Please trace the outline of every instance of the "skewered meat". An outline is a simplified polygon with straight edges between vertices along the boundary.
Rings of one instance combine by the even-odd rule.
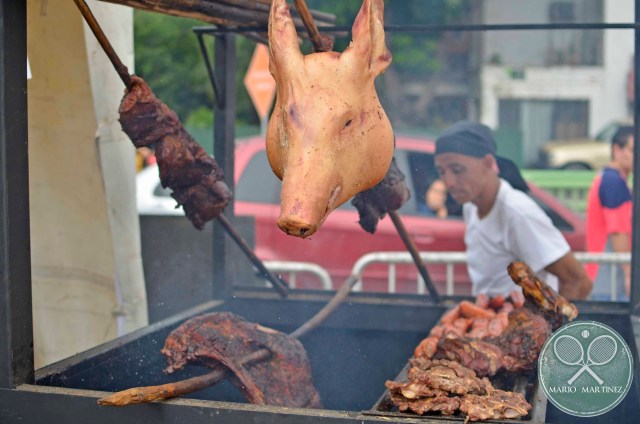
[[[570,321],[576,318],[578,314],[578,310],[574,304],[570,302],[537,277],[530,267],[525,262],[512,262],[507,268],[510,276],[515,283],[522,287],[525,297],[536,304],[554,319],[553,325],[555,329],[562,325],[565,317]]]
[[[353,198],[351,202],[356,208],[359,214],[359,223],[364,230],[370,233],[374,234],[379,220],[383,218],[388,212],[398,210],[410,197],[410,191],[406,185],[405,180],[405,176],[398,167],[394,158],[385,177],[376,185],[370,189],[359,193]]]
[[[192,318],[170,333],[161,352],[168,360],[167,373],[172,373],[190,363],[200,363],[213,368],[224,366],[233,374],[232,380],[245,395],[251,403],[279,406],[321,408],[320,396],[313,385],[310,368],[306,352],[298,340],[280,332],[251,323],[232,313],[222,312],[202,315]],[[240,359],[260,349],[267,349],[271,355],[269,359],[245,368],[238,363]]]
[[[526,416],[532,407],[525,399],[521,393],[495,389],[486,395],[469,394],[462,397],[461,401],[460,410],[467,414],[467,420],[474,421],[492,419],[512,419]]]
[[[188,218],[196,228],[202,229],[205,223],[219,215],[231,199],[232,195],[224,180],[222,171],[216,163],[182,126],[176,114],[155,96],[151,90],[141,78],[133,76],[119,107],[119,119],[123,129],[136,147],[154,145],[162,186],[171,188],[173,198],[183,207]]]
[[[330,212],[358,193],[376,185],[387,174],[393,155],[393,134],[390,122],[378,99],[374,84],[375,78],[387,68],[391,61],[391,53],[386,49],[383,22],[383,0],[364,0],[352,28],[353,40],[344,53],[332,52],[315,53],[305,56],[300,51],[295,27],[285,0],[273,0],[269,19],[270,71],[276,81],[276,102],[267,128],[266,149],[270,165],[274,173],[282,180],[281,207],[278,225],[287,234],[303,238],[313,235]]]

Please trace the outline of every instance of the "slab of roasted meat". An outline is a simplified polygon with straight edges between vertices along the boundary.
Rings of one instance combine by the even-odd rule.
[[[366,231],[373,234],[377,227],[378,222],[388,213],[399,209],[410,197],[410,191],[407,186],[405,180],[405,176],[398,167],[394,158],[384,178],[376,185],[370,189],[359,193],[353,198],[351,202],[356,208],[359,214],[359,225]]]
[[[234,314],[226,312],[221,312],[197,316],[187,321],[170,333],[161,352],[167,358],[168,366],[166,372],[171,373],[182,368],[189,363],[203,364],[212,368],[225,367],[230,373],[233,381],[251,403],[279,406],[317,408],[321,408],[320,397],[313,384],[310,367],[305,349],[297,339],[283,333],[249,322]],[[271,355],[268,359],[246,367],[239,364],[239,360],[248,355],[262,349],[267,349]]]
[[[495,389],[487,378],[479,378],[474,371],[457,362],[446,360],[430,360],[422,358],[413,358],[409,361],[411,366],[408,372],[408,382],[387,381],[385,385],[389,391],[391,401],[401,412],[410,411],[420,415],[430,412],[439,412],[444,415],[454,415],[458,410],[467,414],[467,419],[473,421],[491,418],[499,419],[504,418],[515,418],[527,415],[531,407],[520,393],[509,392]]]
[[[394,142],[391,124],[378,98],[374,83],[375,78],[389,66],[392,57],[385,44],[383,0],[364,0],[352,28],[352,43],[341,53],[332,51],[303,55],[299,47],[297,34],[286,0],[273,0],[269,19],[270,71],[276,82],[276,101],[268,126],[266,138],[266,149],[270,165],[276,176],[282,180],[281,207],[278,223],[280,229],[290,235],[304,238],[312,235],[332,211],[358,193],[376,185],[387,173],[393,156]]]
[[[153,146],[158,164],[161,182],[163,187],[172,189],[172,196],[184,210],[188,218],[196,228],[202,229],[205,223],[219,215],[231,199],[232,195],[224,180],[222,171],[217,164],[183,127],[175,113],[156,97],[146,83],[140,77],[132,76],[120,105],[119,111],[120,115],[119,119],[123,129],[136,147]]]

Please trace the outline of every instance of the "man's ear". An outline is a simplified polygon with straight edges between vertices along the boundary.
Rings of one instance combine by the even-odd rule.
[[[483,167],[493,170],[497,175],[499,173],[499,169],[496,160],[494,156],[490,154],[486,154],[482,159]]]

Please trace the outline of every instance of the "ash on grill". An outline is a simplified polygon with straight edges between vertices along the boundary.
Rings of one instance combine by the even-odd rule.
[[[531,407],[522,394],[494,388],[488,377],[530,373],[535,370],[539,353],[552,331],[578,315],[577,308],[539,279],[524,262],[512,262],[508,268],[508,274],[523,289],[512,292],[508,299],[498,296],[490,299],[485,295],[478,295],[474,304],[468,301],[460,302],[442,316],[439,324],[432,328],[430,334],[416,347],[407,376],[408,382],[387,381],[386,386],[390,394],[390,400],[401,411],[411,411],[418,414],[437,411],[445,415],[451,415],[459,411],[466,414],[466,420],[517,418],[527,415]]]

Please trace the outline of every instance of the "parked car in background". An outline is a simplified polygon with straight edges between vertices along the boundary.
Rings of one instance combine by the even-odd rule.
[[[542,168],[549,168],[583,170],[597,170],[601,168],[610,161],[610,148],[611,140],[620,127],[626,127],[633,128],[633,123],[626,121],[618,121],[610,123],[606,126],[593,138],[584,138],[552,140],[542,146],[539,153],[539,157],[538,166]]]
[[[390,219],[386,217],[380,221],[375,234],[369,234],[360,228],[357,210],[348,202],[332,212],[317,233],[305,240],[285,235],[277,226],[280,204],[280,183],[269,167],[263,138],[256,137],[237,142],[235,150],[235,214],[255,218],[255,253],[263,260],[314,262],[325,268],[331,275],[334,285],[339,286],[348,277],[355,262],[366,253],[377,251],[407,251]],[[435,145],[433,140],[397,136],[395,156],[413,197],[398,210],[405,225],[420,251],[464,251],[464,225],[458,205],[450,204],[450,212],[447,219],[424,215],[424,194],[429,184],[436,176],[433,156]],[[530,183],[530,195],[541,206],[564,235],[574,250],[584,251],[585,234],[584,220],[548,193]],[[182,209],[177,209],[169,191],[161,187],[156,166],[150,166],[140,172],[137,178],[137,203],[139,214],[183,214]],[[387,277],[385,266],[372,266],[365,272],[363,290],[386,291]],[[417,277],[415,266],[397,265],[397,292],[415,292]],[[454,272],[456,294],[470,294],[470,286],[466,266],[456,265]],[[445,265],[429,264],[427,267],[433,280],[443,293],[446,277]]]

